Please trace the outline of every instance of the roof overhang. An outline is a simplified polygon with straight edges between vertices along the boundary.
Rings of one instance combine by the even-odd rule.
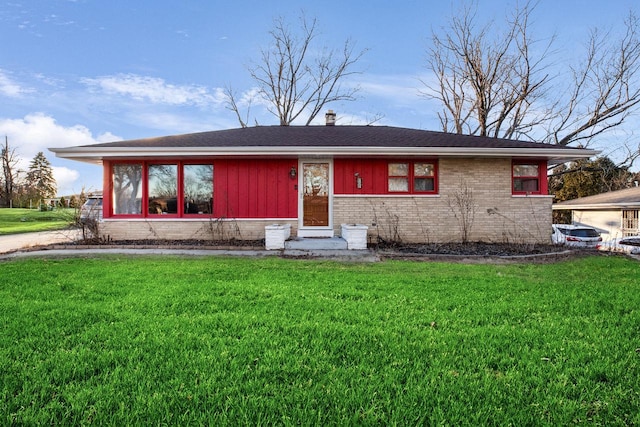
[[[611,203],[589,204],[570,204],[566,205],[560,204],[553,204],[552,207],[553,210],[612,210],[635,209],[640,209],[640,202],[627,202],[625,203]]]
[[[64,148],[49,148],[57,157],[67,159],[97,164],[101,164],[103,160],[116,159],[219,157],[248,157],[252,156],[269,157],[296,157],[300,156],[319,157],[410,157],[495,158],[526,158],[547,159],[551,164],[562,163],[582,158],[589,158],[599,153],[591,149],[560,148],[555,147],[545,148],[536,147],[524,148],[450,147],[376,147],[359,146],[355,147],[289,146],[212,147],[104,147],[80,146]]]

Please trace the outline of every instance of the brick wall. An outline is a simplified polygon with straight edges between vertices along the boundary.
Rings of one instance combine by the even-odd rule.
[[[550,243],[552,196],[511,196],[511,159],[471,160],[441,159],[439,165],[439,196],[390,196],[368,197],[338,196],[334,200],[334,222],[337,234],[341,223],[356,223],[369,225],[369,240],[375,242],[379,237],[385,240],[409,242],[445,242],[462,240],[461,224],[455,215],[461,218],[461,208],[467,206],[472,207],[473,215],[467,215],[468,241],[529,243]],[[453,195],[463,195],[466,188],[468,197],[457,204]]]
[[[161,239],[180,240],[194,239],[199,240],[228,240],[232,239],[243,240],[256,240],[265,238],[265,226],[276,223],[292,223],[292,235],[295,235],[297,221],[275,220],[222,220],[218,219],[208,220],[184,220],[174,219],[168,220],[154,219],[150,220],[140,219],[124,220],[118,219],[116,220],[106,220],[100,223],[99,228],[101,237],[117,240]]]

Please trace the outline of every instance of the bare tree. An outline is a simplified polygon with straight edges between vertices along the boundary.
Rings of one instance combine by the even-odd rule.
[[[556,120],[551,122],[550,141],[560,145],[578,143],[586,147],[593,138],[622,124],[631,114],[635,113],[640,102],[640,58],[639,19],[631,11],[624,22],[624,33],[618,40],[612,34],[603,34],[596,29],[592,30],[588,41],[586,59],[579,67],[571,67],[573,82],[565,102],[560,102]]]
[[[443,131],[495,137],[533,139],[563,145],[576,144],[587,146],[596,137],[619,126],[631,115],[637,112],[640,104],[640,41],[638,35],[639,19],[631,12],[625,21],[623,33],[619,38],[593,30],[589,37],[585,59],[580,65],[574,67],[551,63],[551,48],[555,38],[550,38],[548,44],[534,49],[535,42],[531,36],[530,22],[536,4],[527,3],[521,8],[517,8],[508,20],[505,33],[496,34],[496,29],[501,27],[491,24],[479,28],[473,9],[467,8],[452,18],[450,27],[444,30],[442,35],[433,32],[428,66],[435,75],[435,80],[423,82],[426,88],[424,95],[441,103],[440,121]],[[571,81],[551,78],[551,72],[555,65],[571,71]],[[629,154],[624,161],[629,165],[637,156],[638,149],[629,149]],[[558,81],[557,86],[552,86],[552,81]]]
[[[2,187],[0,191],[0,198],[3,206],[7,207],[11,206],[11,202],[15,195],[18,176],[18,171],[15,169],[18,163],[18,159],[16,155],[16,149],[9,146],[8,137],[5,135],[5,143],[1,150],[0,156],[1,158],[0,168],[2,172],[1,181],[2,179]]]
[[[448,197],[447,202],[452,213],[458,224],[461,236],[462,243],[468,243],[475,217],[477,206],[472,189],[462,179],[457,189]]]
[[[432,35],[432,46],[429,52],[428,66],[435,75],[435,82],[422,81],[427,88],[422,95],[440,102],[444,109],[438,114],[443,131],[485,136],[511,138],[526,135],[547,118],[539,110],[533,113],[531,109],[545,94],[549,77],[545,72],[544,62],[551,43],[534,56],[531,51],[534,43],[529,33],[529,20],[533,9],[528,2],[523,8],[517,8],[507,21],[508,25],[505,34],[496,35],[491,31],[496,27],[492,23],[482,27],[477,26],[474,9],[467,7],[458,15],[452,17],[450,25],[441,36],[434,31]]]
[[[309,20],[302,15],[299,33],[294,32],[282,17],[275,19],[273,28],[269,33],[271,37],[272,45],[262,49],[260,61],[249,68],[249,72],[258,89],[257,95],[266,103],[268,111],[278,117],[281,126],[288,126],[298,118],[305,117],[305,125],[309,125],[328,103],[339,101],[353,101],[359,88],[342,84],[345,78],[359,72],[352,69],[367,50],[355,52],[353,43],[349,39],[345,41],[341,49],[317,48],[318,27],[316,19]],[[241,117],[237,95],[228,87],[225,91],[227,98],[227,108],[235,112],[241,126],[246,128],[248,120]]]
[[[247,127],[252,101],[251,97],[248,101],[248,104],[246,112],[246,116],[243,120],[240,110],[239,101],[237,98],[237,94],[231,86],[226,86],[224,90],[224,95],[226,99],[226,108],[234,112],[238,120],[241,127],[243,128]]]

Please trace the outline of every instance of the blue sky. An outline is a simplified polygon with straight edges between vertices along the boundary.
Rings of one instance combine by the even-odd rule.
[[[302,12],[318,21],[322,45],[340,47],[347,37],[352,39],[357,49],[369,49],[357,67],[363,71],[352,80],[361,87],[358,101],[328,105],[338,113],[338,124],[365,124],[379,113],[384,118],[376,124],[438,130],[437,105],[417,95],[423,87],[420,81],[429,78],[425,64],[431,31],[442,27],[461,2],[444,0],[352,1],[141,0],[16,0],[0,2],[0,136],[7,136],[26,166],[38,151],[44,151],[54,168],[60,195],[101,189],[102,168],[56,158],[47,148],[238,127],[234,114],[225,108],[220,91],[229,84],[240,94],[253,88],[246,66],[259,58],[260,47],[267,47],[274,18],[281,16],[294,25]],[[634,0],[540,0],[534,15],[534,35],[543,40],[556,34],[555,53],[558,63],[581,53],[590,28],[615,31],[631,9],[639,12]],[[500,24],[515,2],[504,0],[478,0],[480,16]],[[277,119],[254,105],[252,112],[262,125],[277,124]]]

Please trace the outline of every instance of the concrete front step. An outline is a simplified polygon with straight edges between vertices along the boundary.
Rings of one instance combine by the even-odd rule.
[[[285,250],[305,250],[309,251],[320,250],[347,250],[347,241],[339,237],[334,237],[330,238],[298,238],[285,241]]]

